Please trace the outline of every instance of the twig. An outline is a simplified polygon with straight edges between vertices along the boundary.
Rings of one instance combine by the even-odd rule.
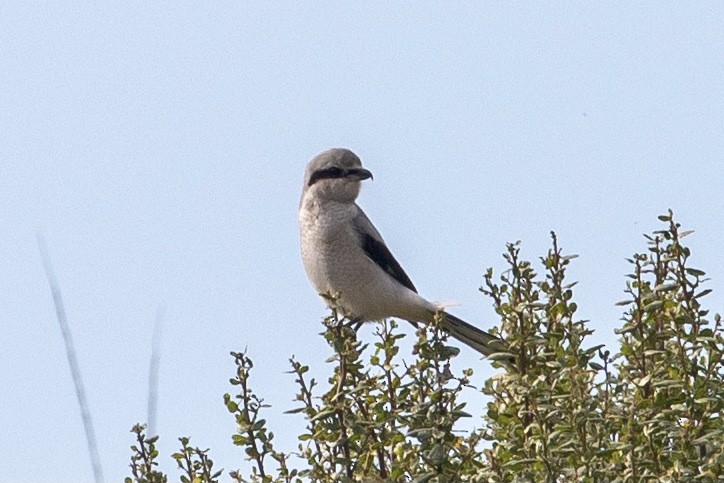
[[[75,350],[71,332],[68,323],[62,298],[58,282],[55,276],[43,235],[39,233],[37,237],[39,249],[43,264],[50,287],[62,336],[80,410],[95,482],[99,483],[104,481],[97,446],[96,438],[88,403]]]
[[[160,350],[160,342],[162,329],[162,325],[165,312],[165,307],[159,305],[154,322],[151,346],[151,355],[149,368],[148,385],[148,403],[147,410],[148,434],[152,435],[156,434],[157,407],[158,397],[158,389]]]

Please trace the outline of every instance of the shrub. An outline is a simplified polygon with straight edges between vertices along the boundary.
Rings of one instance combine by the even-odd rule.
[[[700,300],[711,291],[703,288],[705,272],[688,266],[690,250],[681,243],[687,235],[670,213],[659,218],[666,227],[647,237],[647,250],[633,256],[625,292],[623,324],[619,330],[620,349],[613,354],[601,346],[587,347],[588,321],[576,319],[577,306],[573,300],[574,283],[567,281],[565,271],[575,256],[563,254],[553,233],[551,250],[542,258],[542,276],[520,256],[519,243],[509,244],[504,257],[508,267],[497,280],[489,268],[481,291],[490,298],[500,319],[499,331],[515,358],[515,364],[507,364],[508,353],[489,358],[501,372],[486,381],[481,391],[488,396],[487,411],[469,410],[459,396],[466,391],[478,391],[471,384],[472,369],[453,374],[449,361],[459,353],[436,324],[418,329],[412,359],[400,357],[398,341],[403,337],[394,320],[378,324],[374,343],[358,341],[354,330],[334,313],[325,319],[325,337],[332,351],[333,370],[327,389],[320,394],[318,381],[308,377],[308,366],[294,359],[289,360],[297,387],[297,407],[288,412],[302,415],[308,424],[294,453],[279,452],[262,412],[265,404],[250,387],[253,362],[246,353],[232,353],[237,371],[231,382],[238,392],[224,395],[225,408],[236,418],[237,431],[232,438],[252,463],[251,474],[229,473],[235,482],[360,481],[372,482],[393,481],[438,482],[473,481],[496,482],[567,482],[722,481],[724,458],[724,371],[722,367],[723,331],[719,314],[711,322]],[[168,478],[156,470],[155,438],[147,439],[137,424],[129,482],[165,482]],[[181,438],[182,450],[173,455],[182,471],[181,482],[212,482],[220,478],[205,450],[190,447],[187,438]],[[483,416],[483,427],[463,432],[457,429],[469,413]]]

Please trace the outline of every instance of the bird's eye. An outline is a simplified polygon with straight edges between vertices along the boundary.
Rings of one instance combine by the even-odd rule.
[[[338,178],[344,176],[344,172],[341,168],[334,166],[330,166],[332,167],[329,167],[324,170],[326,175],[325,177],[332,178]]]

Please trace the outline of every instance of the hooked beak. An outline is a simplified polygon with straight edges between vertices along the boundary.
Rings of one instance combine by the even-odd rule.
[[[374,179],[372,174],[369,170],[362,168],[357,169],[353,169],[348,172],[347,177],[357,180]]]

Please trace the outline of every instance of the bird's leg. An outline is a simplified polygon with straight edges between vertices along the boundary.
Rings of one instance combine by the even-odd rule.
[[[336,324],[340,323],[339,322],[337,307],[333,306],[331,308],[332,313],[332,317],[335,323]]]
[[[363,321],[361,317],[355,317],[351,319],[350,319],[348,323],[349,326],[357,333],[361,327],[364,323],[364,319]]]

